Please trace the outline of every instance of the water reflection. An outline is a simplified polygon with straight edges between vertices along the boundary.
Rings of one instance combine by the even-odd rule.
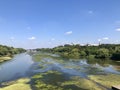
[[[0,69],[0,82],[9,80],[21,77],[25,76],[27,71],[29,68],[33,63],[32,58],[28,55],[24,53],[25,54],[19,54],[15,56],[12,60],[2,63],[1,62]]]

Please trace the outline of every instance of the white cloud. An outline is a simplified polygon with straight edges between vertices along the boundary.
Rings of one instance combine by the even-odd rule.
[[[89,14],[93,14],[93,11],[91,10],[88,11]]]
[[[116,31],[120,31],[120,28],[117,28]]]
[[[52,38],[51,41],[55,41],[55,38]]]
[[[27,38],[30,40],[35,40],[37,38],[33,36],[34,37]]]
[[[69,31],[64,34],[69,35],[73,33],[72,31]]]
[[[103,40],[108,40],[109,38],[108,37],[104,37]]]
[[[102,39],[98,39],[99,43],[101,40]]]

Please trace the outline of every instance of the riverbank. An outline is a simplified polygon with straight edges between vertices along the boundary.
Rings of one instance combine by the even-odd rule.
[[[26,52],[26,50],[22,48],[18,48],[10,47],[11,46],[0,45],[0,63],[1,63],[5,61],[9,61],[8,60],[12,59],[13,56],[17,54],[21,54],[20,53]]]
[[[0,57],[0,63],[7,61],[12,59],[12,57],[3,56],[5,57]]]
[[[22,90],[32,90],[30,86],[31,85],[27,83],[29,83],[30,79],[26,78],[20,78],[22,79],[18,79],[18,80],[5,83],[2,84],[7,87],[0,88],[0,90],[19,90],[17,89]]]

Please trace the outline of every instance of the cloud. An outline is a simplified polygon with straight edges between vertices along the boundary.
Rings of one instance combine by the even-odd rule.
[[[93,14],[93,11],[91,10],[88,11],[89,14]]]
[[[55,38],[52,38],[51,41],[55,41]]]
[[[120,28],[117,28],[116,31],[120,31]]]
[[[30,40],[35,40],[37,38],[33,36],[34,37],[27,38]]]
[[[98,39],[99,43],[101,40],[102,39]]]
[[[64,34],[69,35],[73,33],[72,31],[69,31]]]
[[[104,37],[103,40],[108,40],[109,38],[108,37]]]

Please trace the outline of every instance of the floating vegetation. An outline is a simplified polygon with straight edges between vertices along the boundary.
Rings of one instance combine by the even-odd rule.
[[[87,79],[78,77],[76,76],[77,77],[72,77],[71,80],[67,81],[66,81],[63,83],[62,84],[63,87],[70,86],[74,86],[72,85],[76,86],[76,89],[72,88],[71,90],[102,90],[104,89],[100,87],[95,83]],[[68,88],[68,90],[69,90],[69,89]]]
[[[96,82],[100,83],[100,84],[105,86],[109,88],[111,88],[111,86],[115,85],[119,85],[120,83],[120,75],[110,74],[106,75],[90,75],[89,77],[90,79],[95,81]]]
[[[24,78],[14,81],[3,83],[4,87],[5,86],[7,87],[0,88],[0,90],[32,90],[30,86],[31,85],[27,83],[29,83],[30,79],[26,78]]]
[[[96,76],[104,76],[102,77],[109,75],[107,74],[115,73],[119,73],[118,71],[114,70],[114,69],[111,64],[113,62],[111,61],[105,62],[104,60],[99,62],[93,62],[91,63],[90,61],[83,59],[85,60],[79,60],[81,61],[71,59],[67,60],[61,57],[57,57],[51,54],[44,54],[38,53],[33,56],[33,59],[34,57],[36,63],[38,63],[38,67],[36,67],[36,71],[38,68],[38,70],[37,74],[33,76],[31,80],[32,84],[31,84],[33,89],[34,88],[36,90],[69,90],[106,90],[111,87],[111,85],[114,85],[119,84],[115,82],[110,84],[110,85],[104,84],[109,82],[110,81],[106,80],[107,81],[106,83],[104,78],[103,77],[103,82],[98,80],[99,81],[97,81],[96,77],[94,81],[93,77]],[[110,76],[109,76],[108,79],[112,77]],[[119,78],[120,78],[120,77],[117,77],[116,80]],[[101,77],[100,80],[102,80]],[[115,80],[114,77],[113,79]]]
[[[32,87],[36,89],[37,90],[63,90],[60,86],[61,82],[65,81],[65,80],[64,76],[60,73],[56,71],[49,71],[45,73],[41,73],[33,76],[32,79]]]
[[[96,83],[93,82],[89,80],[78,77],[74,77],[70,78],[66,77],[67,76],[57,71],[49,71],[47,72],[38,74],[33,76],[32,79],[32,87],[36,89],[37,90],[104,90],[102,89],[100,88],[102,87],[97,86]]]

